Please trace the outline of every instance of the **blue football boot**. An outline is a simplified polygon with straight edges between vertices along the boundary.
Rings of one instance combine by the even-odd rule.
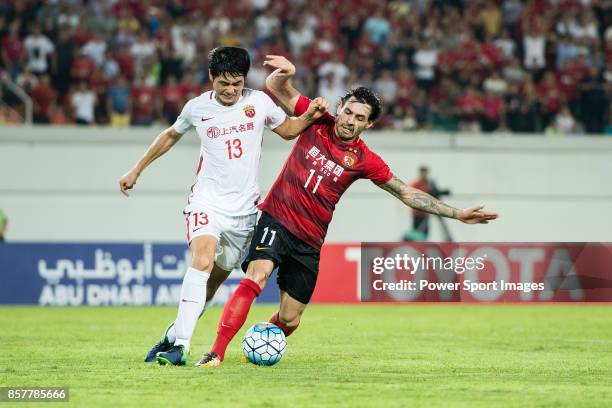
[[[156,356],[157,362],[161,365],[171,365],[182,366],[186,364],[187,358],[187,354],[185,350],[183,345],[174,345],[168,351],[162,352],[158,352]]]
[[[173,345],[168,339],[167,333],[174,324],[173,321],[167,328],[164,333],[162,337],[151,349],[145,357],[144,362],[153,362],[157,361],[156,358],[157,353],[169,351]]]

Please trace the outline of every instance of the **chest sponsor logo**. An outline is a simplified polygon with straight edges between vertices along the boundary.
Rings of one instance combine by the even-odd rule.
[[[213,127],[209,127],[207,131],[207,137],[211,138],[212,139],[219,137],[221,133],[220,129],[218,127],[212,126]]]
[[[306,154],[305,158],[308,160],[313,160],[312,162],[313,166],[319,167],[320,172],[327,176],[331,176],[333,173],[333,180],[335,183],[343,173],[345,169],[341,165],[336,163],[332,160],[327,158],[316,146],[312,146]]]
[[[248,122],[237,125],[233,125],[224,127],[211,126],[207,128],[206,134],[208,138],[215,139],[222,136],[241,133],[254,130],[254,122]]]
[[[253,105],[247,105],[243,107],[243,109],[245,114],[248,118],[252,118],[256,115],[255,108]]]

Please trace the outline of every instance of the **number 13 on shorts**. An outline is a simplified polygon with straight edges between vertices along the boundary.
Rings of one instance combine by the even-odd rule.
[[[209,222],[208,216],[206,213],[202,212],[194,212],[190,215],[192,216],[192,220],[194,227],[204,226],[208,224]]]

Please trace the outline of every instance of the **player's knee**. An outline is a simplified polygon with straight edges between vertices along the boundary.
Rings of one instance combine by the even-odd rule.
[[[267,281],[267,275],[262,271],[253,271],[252,273],[248,274],[247,274],[246,278],[251,280],[258,284],[262,289],[263,289]]]
[[[213,262],[209,257],[205,256],[198,256],[198,254],[194,254],[192,261],[192,267],[197,270],[210,272],[212,268],[213,264]]]
[[[255,282],[263,289],[266,283],[269,276],[269,273],[266,268],[262,267],[258,265],[252,265],[255,263],[250,263],[247,271],[246,278],[251,280]]]

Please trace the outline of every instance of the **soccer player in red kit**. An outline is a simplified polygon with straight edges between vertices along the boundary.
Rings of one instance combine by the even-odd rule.
[[[247,257],[241,265],[246,275],[224,308],[213,347],[196,365],[204,367],[218,366],[223,359],[228,344],[244,323],[253,301],[260,293],[273,270],[278,267],[278,283],[280,290],[280,308],[269,321],[280,327],[287,336],[295,330],[315,288],[318,270],[320,252],[335,206],[344,192],[356,179],[367,178],[411,207],[426,212],[460,220],[468,224],[485,223],[498,217],[496,213],[483,211],[481,205],[462,210],[454,208],[421,191],[407,185],[392,173],[386,163],[366,146],[359,136],[362,131],[372,127],[381,112],[381,102],[373,92],[362,86],[349,92],[341,99],[335,117],[326,113],[300,135],[281,172],[260,208],[262,212]],[[265,82],[268,88],[285,108],[299,115],[308,108],[310,100],[299,93],[288,81],[295,73],[294,65],[282,56],[269,56],[265,64],[276,69]]]

